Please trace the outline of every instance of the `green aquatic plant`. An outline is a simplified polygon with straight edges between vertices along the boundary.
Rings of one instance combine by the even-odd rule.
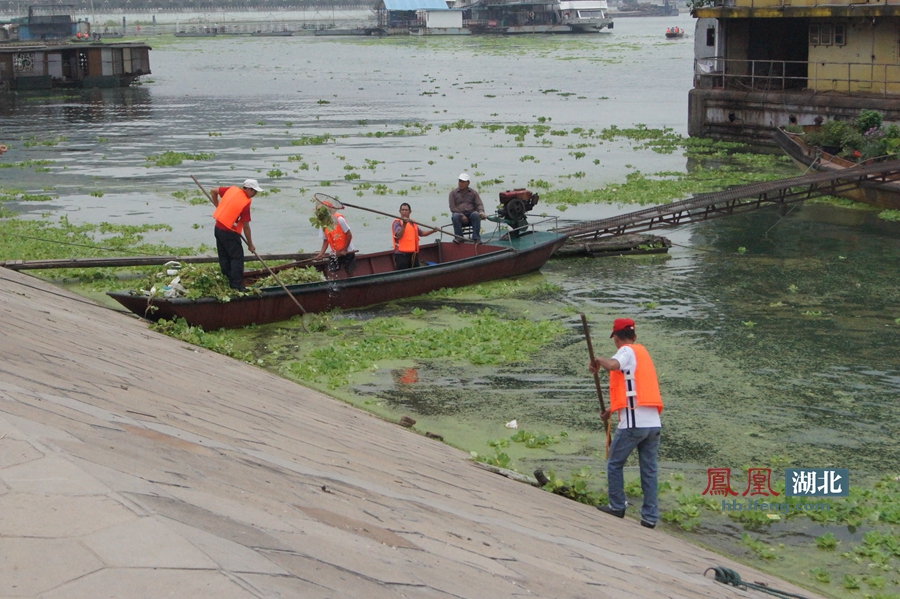
[[[240,351],[235,349],[235,331],[222,330],[215,332],[206,332],[202,328],[190,326],[187,322],[182,319],[176,317],[172,320],[161,319],[150,326],[151,329],[178,339],[246,362],[253,363],[253,354],[248,351]]]
[[[515,435],[511,436],[510,439],[515,442],[524,444],[527,448],[533,449],[538,448],[544,448],[555,443],[559,443],[559,438],[541,433],[532,433],[523,429],[518,431]]]
[[[840,543],[840,540],[837,539],[833,533],[828,532],[816,538],[816,546],[820,549],[829,551],[833,551]]]
[[[497,451],[494,456],[488,456],[479,454],[473,451],[474,452],[469,452],[476,461],[502,468],[508,468],[511,462],[510,456],[504,452]]]
[[[320,230],[329,229],[334,227],[334,220],[329,209],[325,206],[321,205],[316,205],[314,212],[314,216],[309,219],[312,226]]]
[[[211,160],[215,158],[215,153],[202,153],[192,154],[183,152],[167,151],[159,155],[152,155],[147,157],[148,167],[153,166],[177,166],[182,164],[184,160],[195,161]]]
[[[775,549],[767,543],[763,541],[758,537],[754,538],[745,532],[741,537],[741,543],[747,547],[760,558],[767,560],[774,560],[777,556]]]
[[[311,382],[324,382],[333,388],[346,384],[347,378],[351,373],[369,370],[380,361],[411,359],[421,360],[448,359],[475,364],[503,364],[526,359],[564,330],[561,324],[549,321],[536,322],[525,319],[505,319],[494,311],[486,308],[473,315],[459,315],[464,324],[458,328],[449,329],[418,325],[414,327],[398,318],[382,318],[370,320],[348,331],[346,336],[334,336],[329,346],[313,349],[303,359],[288,363],[284,368],[289,375]]]
[[[329,142],[336,142],[335,137],[327,133],[316,136],[303,136],[298,139],[290,141],[292,146],[322,145],[323,145]]]
[[[828,570],[823,568],[812,568],[809,573],[816,581],[827,584],[831,583],[831,578],[830,574]]]
[[[598,493],[589,489],[589,484],[594,477],[589,467],[583,467],[572,472],[568,480],[561,478],[552,470],[546,473],[549,482],[543,486],[544,490],[585,504],[594,506],[608,502],[608,496],[604,493]]]

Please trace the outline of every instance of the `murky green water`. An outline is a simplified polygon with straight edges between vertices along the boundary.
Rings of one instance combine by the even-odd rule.
[[[631,144],[580,137],[574,130],[645,124],[685,132],[692,59],[691,39],[667,43],[662,35],[673,19],[621,19],[611,35],[510,38],[345,40],[324,38],[153,40],[151,81],[138,88],[48,95],[24,94],[0,97],[0,141],[13,147],[0,161],[52,160],[46,167],[0,168],[0,187],[54,195],[52,202],[6,204],[31,219],[68,218],[72,223],[169,224],[173,230],[145,234],[148,241],[195,247],[213,242],[210,209],[172,194],[193,192],[190,173],[211,187],[256,177],[270,193],[253,202],[253,236],[259,252],[314,250],[320,243],[308,222],[311,193],[321,191],[389,213],[406,200],[423,223],[448,223],[446,197],[460,171],[469,171],[489,204],[496,192],[541,179],[558,188],[592,189],[623,180],[630,172],[686,171],[685,156],[634,150]],[[415,300],[348,315],[343,327],[372,317],[428,310],[419,320],[426,327],[444,305],[466,312],[490,306],[509,316],[557,320],[569,330],[530,362],[497,367],[443,361],[383,363],[333,393],[391,418],[407,413],[418,420],[416,430],[440,433],[449,443],[490,456],[498,451],[488,443],[512,435],[504,425],[515,418],[524,430],[555,436],[559,442],[537,451],[513,442],[502,448],[519,470],[552,469],[563,475],[585,464],[603,472],[603,442],[578,312],[590,315],[597,353],[613,354],[607,330],[613,318],[627,315],[637,319],[639,336],[655,356],[666,402],[662,456],[664,475],[685,494],[702,493],[709,467],[772,466],[847,467],[860,479],[900,473],[900,456],[893,438],[900,416],[896,404],[900,383],[900,284],[895,276],[900,253],[900,225],[879,221],[873,213],[811,204],[782,213],[768,211],[696,225],[669,233],[676,246],[664,257],[558,260],[520,282],[524,289],[551,282],[564,290],[550,299],[488,298],[473,292],[441,300]],[[300,343],[297,330],[275,325],[246,332],[244,340],[268,366],[278,370]],[[796,556],[815,551],[802,545],[826,529],[794,519],[771,533],[787,545],[774,568],[787,576],[810,565]],[[348,211],[357,246],[363,251],[387,249],[389,218]],[[565,210],[543,204],[537,208],[563,223],[624,213],[630,206],[582,205]],[[728,520],[702,527],[702,539],[732,553],[743,527]],[[147,158],[167,151],[214,156],[168,167],[148,166]],[[518,141],[504,127],[537,124],[540,119],[558,133]],[[861,529],[844,535],[845,545],[860,542]],[[327,346],[332,338],[319,334],[307,342]],[[836,581],[823,587],[835,595],[846,592]],[[675,506],[674,492],[662,496],[668,510]],[[850,562],[834,557],[835,572]],[[689,17],[678,25],[692,31]]]

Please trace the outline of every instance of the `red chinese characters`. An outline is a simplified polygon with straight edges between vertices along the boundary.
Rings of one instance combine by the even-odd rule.
[[[706,489],[702,494],[719,495],[726,496],[739,494],[731,488],[730,476],[731,478],[731,468],[708,468],[708,485]]]

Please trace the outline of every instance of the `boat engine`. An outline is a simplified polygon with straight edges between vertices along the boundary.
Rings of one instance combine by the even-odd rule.
[[[500,205],[497,210],[497,222],[503,222],[511,227],[510,236],[517,237],[524,233],[527,225],[526,213],[534,208],[539,200],[539,195],[526,189],[515,189],[499,193]]]

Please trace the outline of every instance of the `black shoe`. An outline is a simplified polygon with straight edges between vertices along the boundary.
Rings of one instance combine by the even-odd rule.
[[[625,509],[618,510],[614,509],[607,505],[601,505],[597,507],[599,511],[612,515],[619,518],[624,518],[625,513]]]
[[[641,525],[646,528],[653,529],[656,527],[656,523],[652,523],[648,521],[642,519],[641,521]]]
[[[453,240],[454,243],[460,244],[465,243],[466,240],[463,238],[458,237],[454,237]]]

